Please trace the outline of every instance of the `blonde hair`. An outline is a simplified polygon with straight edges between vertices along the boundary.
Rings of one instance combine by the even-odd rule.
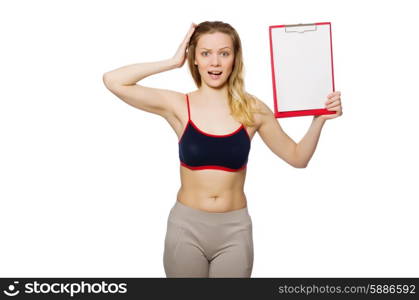
[[[197,25],[190,39],[187,51],[187,57],[189,69],[196,85],[200,87],[202,83],[198,68],[194,63],[195,61],[195,51],[200,37],[205,34],[211,34],[217,32],[225,33],[231,37],[233,43],[234,57],[234,65],[231,73],[228,79],[228,102],[233,118],[247,126],[253,127],[255,125],[253,113],[261,111],[252,109],[257,105],[256,97],[246,92],[243,77],[243,72],[244,68],[241,41],[235,29],[229,24],[219,21],[206,21]]]

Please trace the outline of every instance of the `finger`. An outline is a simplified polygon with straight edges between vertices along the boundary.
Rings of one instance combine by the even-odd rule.
[[[185,37],[184,42],[187,42],[190,37],[194,31],[195,29],[195,28],[192,24],[191,27],[190,27],[188,32],[187,33]]]
[[[331,103],[326,103],[325,106],[326,108],[335,107],[341,105],[341,103],[339,102],[329,102]]]
[[[333,107],[341,105],[341,102],[337,100],[338,101],[328,101],[325,103],[325,107]]]
[[[336,117],[342,115],[342,110],[340,109],[329,109],[329,111],[335,111],[335,113],[333,114],[327,115],[330,116]]]
[[[331,98],[335,96],[339,96],[340,97],[341,96],[341,92],[339,91],[335,91],[337,92],[330,93],[327,97],[327,98]]]
[[[342,107],[338,104],[336,105],[330,104],[332,105],[326,105],[326,109],[330,110],[334,110],[339,109]]]
[[[330,106],[326,107],[327,110],[332,111],[338,111],[342,110],[342,107],[339,105],[335,106],[330,107],[332,106]]]
[[[340,99],[338,96],[337,98],[333,98],[329,99],[325,102],[326,105],[329,104],[336,102],[340,103]]]
[[[327,98],[328,101],[333,101],[337,99],[340,99],[340,96],[338,95],[331,95],[330,97],[330,94]]]
[[[188,44],[192,35],[194,32],[195,28],[191,28],[184,40],[184,44]]]
[[[336,111],[340,109],[340,106],[332,106],[334,107],[327,106],[326,109],[330,111]]]
[[[189,32],[191,34],[192,34],[197,26],[196,24],[192,24],[190,29]]]

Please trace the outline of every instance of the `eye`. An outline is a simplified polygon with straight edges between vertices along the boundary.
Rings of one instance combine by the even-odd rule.
[[[229,52],[222,52],[222,55],[225,56],[229,56],[230,55]],[[208,56],[205,54],[208,54],[208,51],[205,51],[200,54],[203,56]]]

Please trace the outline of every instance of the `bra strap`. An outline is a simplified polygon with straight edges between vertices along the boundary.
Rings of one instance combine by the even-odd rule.
[[[188,112],[188,122],[190,119],[190,113],[189,98],[187,93],[186,95],[187,104]]]

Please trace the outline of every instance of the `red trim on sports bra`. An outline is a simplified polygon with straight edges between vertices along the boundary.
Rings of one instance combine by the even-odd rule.
[[[208,136],[215,137],[225,137],[230,136],[235,134],[242,128],[244,128],[245,131],[247,136],[248,136],[249,140],[251,140],[250,136],[247,130],[242,123],[241,123],[240,127],[233,131],[233,132],[225,134],[213,134],[205,132],[198,127],[192,120],[190,117],[190,113],[189,98],[187,93],[186,96],[188,112],[188,121],[185,126],[182,133],[181,137],[178,142],[179,143],[180,143],[188,125],[190,123],[201,133]]]
[[[240,168],[238,169],[233,169],[225,167],[214,165],[209,165],[196,167],[190,166],[186,164],[181,161],[180,164],[185,167],[192,170],[212,169],[225,170],[223,171],[236,172],[241,170],[247,167],[247,163]]]
[[[225,134],[213,134],[207,133],[198,128],[196,124],[191,120],[188,121],[201,133],[208,136],[217,137],[225,137],[233,135],[240,130],[243,126],[243,124],[238,128],[231,133]]]
[[[188,112],[188,122],[190,119],[190,113],[189,98],[187,93],[186,95],[187,104]]]

